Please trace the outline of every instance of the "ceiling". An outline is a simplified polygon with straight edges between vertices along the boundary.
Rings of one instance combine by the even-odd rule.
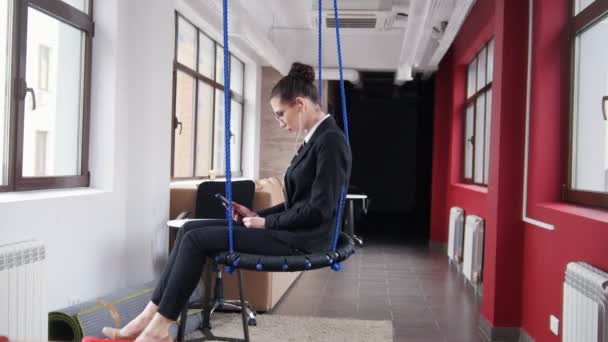
[[[344,68],[371,71],[392,71],[396,73],[396,83],[407,81],[416,73],[430,74],[436,70],[441,59],[449,47],[475,0],[338,0]],[[230,0],[230,37],[249,51],[255,52],[261,63],[272,66],[283,73],[287,72],[291,62],[298,61],[317,66],[317,44],[318,0]],[[333,1],[325,0],[323,6],[323,66],[330,69],[337,67],[336,36],[333,21]],[[200,6],[190,6],[201,11],[212,8],[221,16],[221,0],[185,0]]]

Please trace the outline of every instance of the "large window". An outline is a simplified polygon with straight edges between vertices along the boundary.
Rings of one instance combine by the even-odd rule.
[[[463,176],[464,182],[484,185],[488,184],[489,157],[491,114],[493,69],[493,56],[494,44],[491,40],[476,56],[470,63],[467,68],[466,104],[464,126],[464,165]]]
[[[178,13],[176,17],[176,38],[174,72],[173,153],[172,164],[172,179],[181,179],[205,178],[210,176],[210,171],[219,176],[225,175],[224,120],[224,94],[225,90],[223,77],[224,63],[223,47],[211,39],[185,18]],[[242,174],[241,161],[243,111],[244,63],[232,55],[230,59],[231,107],[231,171],[236,175]]]
[[[93,30],[93,22],[89,10],[91,5],[89,0],[6,0],[0,2],[0,89],[0,175],[0,191],[43,189],[88,186],[89,182],[88,157],[91,47]]]
[[[608,87],[608,46],[607,42],[608,32],[608,0],[576,0],[574,4],[574,15],[572,19],[571,32],[573,44],[572,52],[573,71],[571,116],[569,133],[570,141],[570,148],[568,172],[568,182],[564,194],[567,201],[588,205],[608,208],[608,107],[607,103]]]

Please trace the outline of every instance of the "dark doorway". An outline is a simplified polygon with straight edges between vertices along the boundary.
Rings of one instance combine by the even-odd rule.
[[[370,197],[368,216],[359,216],[355,227],[358,234],[364,235],[379,235],[428,240],[429,233],[430,209],[434,83],[434,79],[423,80],[418,78],[401,86],[394,85],[394,73],[361,72],[361,82],[356,87],[347,82],[346,93],[346,102],[348,113],[351,145],[353,156],[353,168],[351,178],[351,192],[362,192]],[[337,122],[342,126],[342,117],[339,82],[330,82],[328,101],[329,112],[333,114]]]

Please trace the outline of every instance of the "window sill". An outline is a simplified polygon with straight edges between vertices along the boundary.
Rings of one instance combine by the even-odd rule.
[[[455,187],[467,190],[472,191],[483,194],[487,194],[488,192],[488,188],[486,187],[481,186],[477,185],[462,183],[453,183],[452,185]]]
[[[98,189],[86,188],[73,188],[71,189],[43,190],[35,191],[12,192],[0,193],[0,203],[14,203],[30,201],[55,199],[58,198],[78,197],[105,194],[107,192]]]
[[[550,212],[550,214],[562,214],[571,215],[587,219],[598,222],[604,223],[608,223],[608,211],[601,209],[581,206],[569,203],[559,202],[548,202],[538,204],[539,207]]]

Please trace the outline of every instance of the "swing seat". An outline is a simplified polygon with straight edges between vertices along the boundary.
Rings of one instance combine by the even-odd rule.
[[[339,268],[339,263],[345,260],[354,253],[354,242],[346,233],[341,232],[339,236],[336,251],[331,251],[311,254],[284,256],[271,256],[241,253],[235,251],[232,255],[228,252],[222,252],[215,258],[215,262],[235,269],[241,269],[255,271],[284,272],[291,272],[312,270],[326,267]]]
[[[240,302],[244,303],[244,297],[241,270],[276,272],[288,272],[305,271],[329,267],[336,271],[341,269],[340,263],[355,253],[355,246],[353,241],[345,232],[340,232],[335,251],[331,251],[312,254],[281,256],[272,256],[251,254],[235,252],[223,252],[217,255],[213,261],[217,264],[225,265],[229,274],[235,269],[238,279]],[[213,340],[249,342],[248,329],[249,322],[244,310],[241,311],[245,339],[219,337],[212,334],[210,322],[210,299],[211,282],[210,273],[205,274],[203,299],[201,303],[187,305],[182,311],[178,331],[177,341],[184,341],[186,324],[188,319],[188,309],[203,309],[201,329],[205,337],[191,341],[209,341]],[[214,263],[210,259],[210,264]]]

